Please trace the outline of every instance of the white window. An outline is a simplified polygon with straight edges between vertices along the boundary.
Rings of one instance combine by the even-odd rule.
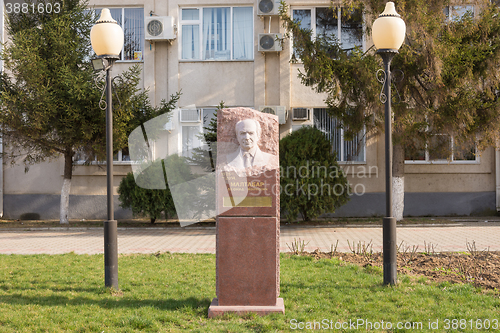
[[[182,125],[182,155],[185,157],[191,158],[195,149],[200,148],[201,144],[200,135],[200,126],[198,125],[192,126]]]
[[[338,120],[330,116],[325,108],[313,108],[313,119],[314,127],[323,132],[332,144],[332,148],[337,154],[337,160],[340,162],[366,162],[365,149],[365,134],[363,130],[352,139],[354,140],[345,140],[344,135],[344,131],[340,126]]]
[[[118,153],[113,156],[114,165],[117,162],[126,162],[130,163],[131,161],[129,150],[129,148],[127,147],[117,152]]]
[[[210,122],[216,115],[216,108],[204,108],[202,109],[198,109],[202,116],[203,117],[201,122],[181,123],[181,135],[182,155],[189,158],[193,157],[193,153],[197,148],[201,148],[204,144],[203,136],[204,128],[209,126]]]
[[[106,160],[98,160],[96,156],[91,159],[89,159],[88,155],[80,151],[75,153],[73,157],[73,161],[75,165],[83,165],[88,164],[93,165],[102,164],[106,164]],[[113,159],[113,165],[120,164],[128,164],[132,163],[130,156],[129,150],[128,146],[114,154]]]
[[[455,140],[454,137],[446,134],[439,134],[431,136],[427,143],[423,144],[415,140],[411,143],[408,143],[405,148],[405,160],[409,163],[447,163],[451,162],[462,163],[475,163],[479,162],[479,157],[476,150],[475,144],[471,143],[460,143]]]
[[[363,49],[363,27],[362,12],[357,10],[352,11],[339,7],[329,8],[331,7],[314,7],[312,8],[295,8],[292,12],[292,18],[300,23],[301,28],[307,29],[311,30],[312,37],[323,36],[336,39],[341,45],[342,49],[350,51],[357,47]]]
[[[118,23],[122,28],[124,32],[124,44],[123,49],[120,55],[121,60],[128,61],[143,61],[144,43],[144,8],[109,8],[111,15]],[[101,9],[95,9],[96,17],[100,17]]]
[[[253,7],[205,7],[203,8],[182,8],[180,13],[181,55],[181,60],[253,60],[254,43],[253,40]]]

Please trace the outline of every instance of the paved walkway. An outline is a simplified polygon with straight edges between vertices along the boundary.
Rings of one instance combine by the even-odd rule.
[[[80,254],[94,254],[103,253],[103,228],[87,229],[63,229],[55,228],[51,230],[34,230],[28,231],[14,230],[0,231],[0,254],[59,254],[73,252]],[[452,251],[467,251],[467,245],[474,245],[479,250],[488,249],[492,251],[500,251],[500,225],[493,223],[489,226],[482,223],[475,226],[471,224],[464,225],[397,227],[397,244],[410,251],[418,245],[418,251],[423,251],[430,246],[435,252]],[[118,229],[118,243],[119,253],[152,253],[156,252],[215,253],[215,228],[172,228],[166,229],[140,228]],[[305,251],[312,251],[316,249],[327,252],[337,244],[337,252],[350,252],[350,247],[370,244],[375,252],[380,252],[382,248],[382,229],[378,227],[282,227],[281,231],[280,248],[282,252],[287,252],[294,241],[303,241],[307,244]]]

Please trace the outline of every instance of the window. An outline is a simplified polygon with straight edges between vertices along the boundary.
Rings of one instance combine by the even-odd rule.
[[[330,117],[325,108],[315,108],[313,112],[313,119],[314,127],[322,131],[331,142],[333,149],[337,154],[337,160],[340,161],[365,162],[365,136],[363,131],[357,135],[353,140],[349,141],[345,140],[343,130],[339,125],[340,125],[337,119]]]
[[[203,128],[208,126],[213,118],[216,117],[216,108],[204,108],[199,110],[203,116],[202,122],[182,123],[181,136],[182,151],[182,155],[189,158],[193,157],[193,153],[196,148],[200,148],[204,143],[202,138]]]
[[[405,159],[407,162],[420,163],[437,163],[459,162],[464,163],[477,162],[478,160],[475,144],[471,143],[460,143],[451,136],[446,134],[439,134],[431,136],[431,137],[426,144],[419,143],[417,140],[407,144],[405,148]]]
[[[80,165],[89,164],[93,165],[100,164],[106,164],[106,160],[98,160],[96,156],[90,159],[88,155],[81,151],[77,151],[73,157],[73,161],[75,165]],[[113,164],[121,164],[123,161],[126,165],[132,162],[130,157],[129,148],[127,147],[114,154],[113,159]]]
[[[203,128],[208,127],[213,118],[217,119],[217,109],[215,108],[204,108],[203,111],[202,115],[203,117]]]
[[[253,37],[253,7],[216,7],[210,8],[181,8],[181,59],[186,60],[253,60],[253,52],[254,48]]]
[[[201,147],[201,141],[199,137],[200,131],[200,125],[196,126],[182,126],[182,155],[185,157],[192,158],[194,149]]]
[[[117,152],[118,153],[113,156],[113,161],[116,162],[130,162],[131,160],[129,150],[129,148],[127,147],[123,149]]]
[[[81,151],[76,151],[73,157],[73,163],[76,165],[82,165],[88,163],[92,164],[96,164],[99,163],[97,159],[97,157],[91,158],[88,157],[90,156]]]
[[[110,8],[111,15],[123,29],[124,33],[124,46],[120,55],[121,60],[130,61],[143,61],[144,39],[144,8]],[[95,9],[96,17],[100,17],[101,9]]]
[[[351,11],[338,7],[334,8],[324,7],[316,7],[314,8],[301,8],[293,9],[292,16],[294,20],[300,21],[301,28],[309,29],[312,33],[312,37],[322,36],[336,39],[341,45],[342,49],[350,51],[356,47],[363,48],[362,12],[357,10]]]
[[[470,13],[473,17],[474,15],[474,6],[472,5],[462,5],[458,6],[447,6],[444,8],[444,12],[447,19],[451,21],[458,21],[463,18],[465,14]]]

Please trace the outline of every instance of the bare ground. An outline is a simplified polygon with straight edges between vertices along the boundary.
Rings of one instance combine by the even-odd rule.
[[[398,274],[403,274],[413,276],[425,276],[429,281],[442,282],[447,281],[453,283],[470,283],[478,287],[498,291],[500,290],[500,252],[478,251],[473,249],[466,253],[418,253],[410,251],[402,251],[398,253],[397,258]],[[337,258],[341,261],[351,263],[365,267],[372,266],[383,267],[383,257],[382,253],[357,252],[347,253],[322,253],[317,250],[307,254],[316,258]]]

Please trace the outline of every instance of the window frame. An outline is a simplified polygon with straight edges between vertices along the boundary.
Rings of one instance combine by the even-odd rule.
[[[205,123],[205,110],[213,110],[211,114],[216,116],[217,108],[213,106],[211,107],[200,107],[196,108],[201,114],[201,120],[194,122],[180,122],[180,111],[187,108],[179,108],[179,127],[180,129],[178,135],[179,135],[178,146],[179,150],[182,154],[182,156],[187,157],[192,157],[184,154],[184,140],[183,127],[198,127],[199,129],[198,133],[194,135],[202,135],[204,132],[204,127],[208,126],[210,122],[210,117]],[[207,143],[202,139],[198,139],[199,146],[193,146],[192,149],[198,148],[202,148]]]
[[[142,55],[141,60],[137,60],[133,59],[131,60],[127,60],[123,59],[125,54],[125,37],[124,42],[120,55],[120,59],[116,62],[135,63],[144,63],[145,48],[145,44],[144,27],[145,22],[144,7],[138,6],[126,6],[122,7],[99,7],[89,8],[96,16],[96,10],[101,10],[105,8],[112,9],[120,9],[122,18],[120,24],[119,24],[125,33],[124,25],[125,9],[143,9],[142,22],[143,22],[141,32],[142,30],[142,36],[141,40],[142,44],[142,51],[141,49]]]
[[[113,164],[116,165],[127,165],[136,164],[140,162],[138,161],[132,161],[130,158],[130,152],[128,155],[124,155],[123,153],[123,149],[117,152],[117,160],[114,159],[115,156],[113,156]],[[127,160],[123,160],[124,156],[128,156],[129,159]],[[154,149],[154,145],[152,148]]]
[[[465,3],[460,5],[458,4],[445,6],[444,12],[447,22],[456,22],[462,19],[465,14],[469,11],[473,12],[472,13],[472,17],[475,17],[476,13],[475,5],[471,3]],[[462,13],[456,14],[456,9],[458,8],[461,7],[465,9],[466,10]],[[472,7],[472,10],[468,9],[468,8]],[[447,13],[446,11],[447,8]]]
[[[179,11],[178,15],[179,21],[179,30],[178,28],[179,41],[178,56],[179,62],[253,62],[255,59],[255,26],[254,22],[255,18],[255,14],[253,6],[243,5],[233,5],[228,5],[187,6],[179,7]],[[205,8],[209,9],[218,8],[229,8],[230,12],[230,22],[228,23],[229,31],[229,59],[203,59],[203,12]],[[252,40],[251,59],[234,59],[234,8],[252,8],[252,26],[251,30],[252,34],[251,40]],[[198,43],[198,57],[191,59],[183,59],[183,25],[198,25],[198,34],[199,38]],[[199,16],[197,20],[184,20],[182,17],[182,13],[183,9],[198,9]]]
[[[328,6],[324,6],[320,5],[312,6],[299,5],[290,7],[292,21],[294,19],[293,14],[294,10],[311,10],[311,36],[313,39],[317,37],[316,28],[316,8],[329,8]],[[337,10],[337,36],[339,36],[339,41],[342,46],[342,11],[343,7],[339,5],[335,7]],[[365,22],[363,18],[362,23],[362,28],[363,32],[362,37],[362,43],[361,47],[364,53],[367,49],[367,40],[365,32]],[[293,35],[291,38],[292,42],[290,44],[290,57],[293,57],[294,53],[293,40]],[[301,60],[297,57],[296,59],[300,64]]]
[[[116,155],[115,155],[113,155],[113,165],[128,165],[137,164],[141,162],[139,161],[134,161],[130,159],[130,155],[125,155],[123,154],[123,150],[119,150]],[[86,159],[75,159],[75,156],[79,156],[76,153],[73,158],[73,165],[76,166],[87,166],[106,165],[108,161],[104,160],[99,160],[95,156],[94,160],[89,163],[87,163]],[[123,160],[124,155],[125,156],[129,156],[129,160]],[[115,156],[116,156],[118,160],[115,160]]]
[[[337,127],[337,130],[340,130],[340,150],[337,154],[337,162],[340,164],[356,164],[363,165],[367,164],[366,151],[366,128],[363,128],[363,132],[362,143],[363,147],[362,156],[362,160],[358,161],[350,160],[352,161],[344,160],[344,149],[345,142],[350,142],[345,140],[344,135],[344,129],[341,127]],[[311,126],[317,128],[315,125],[315,120],[314,111],[320,109],[326,110],[326,107],[307,107],[311,109],[310,120],[305,122],[292,122],[291,132],[293,132],[295,126],[295,130],[299,129],[304,126]],[[333,143],[332,142],[332,148],[334,149],[337,147],[333,147]]]
[[[193,134],[196,136],[201,134],[203,129],[202,126],[202,122],[182,122],[181,125],[179,133],[181,139],[179,142],[179,147],[183,157],[187,158],[191,158],[192,156],[192,151],[197,148],[201,148],[203,144],[202,140],[198,138],[196,139],[196,143],[193,143],[191,149],[189,150],[185,150],[184,147],[184,128],[190,127],[197,128],[198,128],[198,132]]]
[[[434,164],[439,165],[456,164],[454,165],[461,164],[467,164],[471,165],[480,164],[480,157],[476,144],[474,148],[475,150],[475,160],[454,160],[455,150],[454,139],[453,135],[449,135],[450,137],[450,143],[451,147],[450,159],[430,159],[430,153],[428,147],[428,143],[425,144],[425,160],[408,160],[405,158],[404,164],[423,165],[430,165]],[[449,134],[436,134],[437,136],[442,135],[447,135]]]

